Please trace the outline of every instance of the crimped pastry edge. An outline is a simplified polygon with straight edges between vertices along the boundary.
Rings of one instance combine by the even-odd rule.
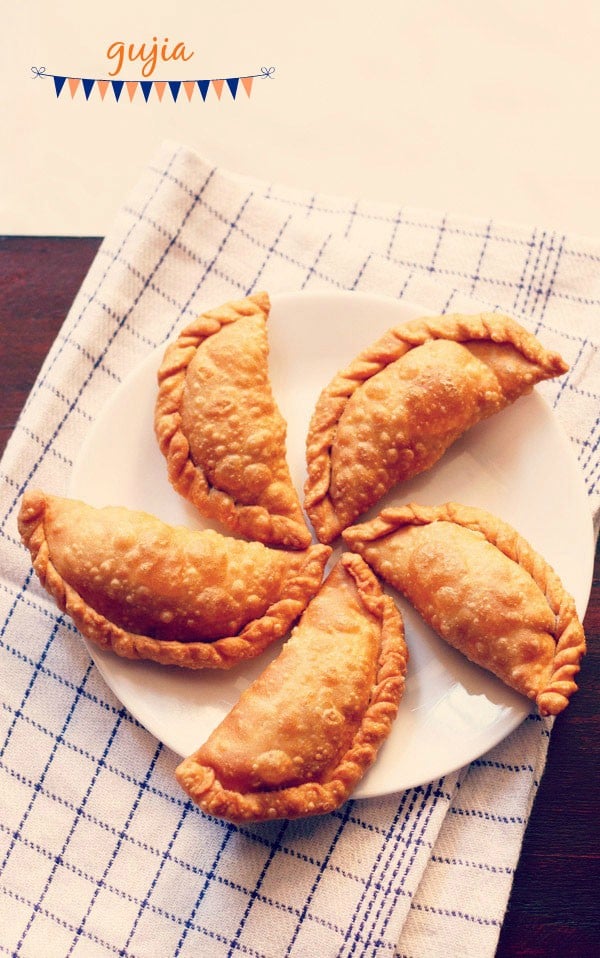
[[[373,763],[380,747],[389,734],[404,690],[408,656],[401,615],[392,598],[384,593],[376,577],[360,556],[344,552],[339,561],[353,578],[365,608],[381,621],[381,643],[377,675],[369,705],[349,748],[325,782],[312,782],[286,788],[244,793],[224,788],[217,779],[214,769],[195,760],[195,753],[184,760],[176,770],[176,777],[189,796],[208,814],[234,822],[256,821],[313,816],[330,812],[347,800],[358,782]]]
[[[349,527],[341,533],[349,548],[359,550],[359,543],[371,543],[392,534],[405,525],[423,525],[438,521],[451,522],[480,534],[508,558],[519,565],[529,574],[544,596],[555,618],[554,638],[556,643],[552,674],[548,684],[536,694],[535,701],[541,716],[557,715],[567,707],[570,698],[578,689],[573,677],[580,671],[580,663],[586,651],[585,634],[577,613],[574,599],[566,590],[554,569],[510,524],[483,509],[454,502],[449,502],[436,506],[423,506],[415,503],[384,509],[374,520]]]
[[[181,332],[176,340],[167,347],[158,374],[158,392],[155,406],[154,427],[159,447],[166,460],[169,480],[174,489],[197,508],[202,515],[220,522],[231,531],[271,546],[277,546],[303,550],[311,544],[312,536],[306,524],[283,515],[271,514],[261,505],[239,505],[230,494],[211,485],[202,467],[194,462],[191,456],[189,442],[182,427],[181,405],[188,366],[201,343],[241,317],[262,314],[267,317],[270,310],[270,300],[267,293],[261,291],[236,301],[231,301],[200,315]]]
[[[19,529],[24,543],[30,550],[33,568],[45,589],[54,599],[60,610],[68,614],[82,635],[103,649],[112,651],[123,658],[151,660],[163,665],[172,665],[190,669],[229,669],[241,661],[256,657],[274,641],[287,633],[321,585],[324,567],[332,551],[328,546],[313,545],[306,550],[305,561],[300,569],[286,581],[281,596],[259,617],[246,624],[237,635],[209,641],[183,642],[156,639],[124,630],[94,610],[60,574],[53,564],[44,528],[44,516],[47,499],[44,492],[29,490],[23,498],[19,518]]]
[[[545,349],[537,338],[511,317],[501,313],[483,313],[471,315],[453,313],[430,317],[421,317],[393,327],[359,353],[350,364],[338,372],[322,391],[312,415],[306,441],[306,456],[308,475],[304,489],[304,506],[320,541],[330,543],[340,534],[345,524],[337,514],[334,502],[329,495],[331,476],[331,449],[334,444],[338,421],[349,398],[365,382],[411,350],[431,340],[448,339],[458,343],[472,341],[491,341],[497,344],[510,344],[532,363],[538,366],[541,372],[536,381],[551,378],[567,371],[568,367],[559,354]]]

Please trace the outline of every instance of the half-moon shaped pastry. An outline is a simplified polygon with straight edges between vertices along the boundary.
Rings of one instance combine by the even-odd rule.
[[[285,634],[319,588],[330,548],[313,546],[304,552],[291,553],[223,536],[212,530],[197,531],[168,525],[148,514],[119,507],[94,508],[79,501],[51,496],[39,491],[27,491],[22,500],[18,522],[23,541],[31,552],[35,573],[62,610],[68,613],[83,636],[121,656],[192,668],[230,668],[240,660],[254,657],[277,638]]]
[[[497,314],[466,315],[450,314],[437,317],[424,317],[393,328],[365,350],[322,391],[312,417],[307,438],[308,476],[305,487],[305,508],[321,542],[331,542],[349,524],[378,501],[391,487],[430,468],[467,429],[513,402],[540,381],[566,372],[567,366],[558,354],[546,351],[536,338],[509,317]]]
[[[212,815],[234,821],[293,818],[329,812],[345,801],[376,757],[377,751],[389,732],[404,689],[407,654],[401,617],[392,599],[382,593],[379,583],[360,557],[347,553],[341,557],[316,597],[311,602],[279,655],[243,694],[236,705],[199,750],[181,763],[176,772],[180,784],[201,808]]]
[[[536,702],[541,715],[555,715],[564,709],[577,687],[574,681],[586,648],[584,633],[573,601],[550,566],[511,526],[482,509],[449,503],[435,507],[411,505],[383,510],[375,520],[346,529],[343,536],[350,548],[362,555],[372,568],[405,596],[427,622],[445,640],[479,665],[491,671],[508,685]]]
[[[193,503],[203,516],[220,521],[231,531],[268,545],[304,549],[312,542],[286,460],[286,424],[274,400],[268,370],[268,347],[266,323],[270,305],[267,293],[260,293],[206,312],[189,325],[167,349],[158,374],[159,389],[155,410],[155,430],[159,445],[167,461],[169,481],[182,496]]]

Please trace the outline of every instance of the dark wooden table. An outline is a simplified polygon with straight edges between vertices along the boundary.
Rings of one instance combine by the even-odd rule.
[[[589,650],[581,672],[581,689],[565,713],[558,718],[552,735],[547,766],[529,823],[497,954],[501,958],[508,956],[555,956],[578,958],[600,954],[600,922],[598,912],[600,885],[600,846],[598,769],[600,752],[600,611],[599,556],[597,552],[592,594],[585,621]],[[101,241],[95,238],[8,238],[0,239],[0,318],[3,396],[0,427],[0,452],[3,451],[30,389]]]

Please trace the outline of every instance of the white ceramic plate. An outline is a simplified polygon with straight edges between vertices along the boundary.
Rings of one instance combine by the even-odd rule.
[[[385,504],[415,501],[428,505],[453,500],[489,509],[516,527],[557,570],[583,616],[591,585],[593,561],[593,531],[582,476],[567,439],[544,400],[535,392],[467,433],[433,469],[388,495]],[[406,690],[392,734],[353,797],[382,795],[436,779],[481,755],[515,729],[530,711],[530,703],[444,644],[396,594],[403,612],[411,656]],[[305,472],[304,445],[309,418],[321,389],[358,351],[391,326],[428,312],[425,308],[366,294],[323,292],[274,296],[269,325],[271,374],[275,395],[288,425],[288,460],[297,489],[302,490]],[[97,506],[116,504],[151,512],[168,522],[204,528],[207,524],[170,486],[153,431],[156,372],[164,351],[162,346],[132,373],[103,408],[82,449],[72,477],[70,494]],[[87,645],[108,685],[133,715],[160,740],[183,757],[195,750],[235,703],[241,692],[279,651],[280,642],[258,659],[227,672],[188,672],[147,662],[131,662]]]

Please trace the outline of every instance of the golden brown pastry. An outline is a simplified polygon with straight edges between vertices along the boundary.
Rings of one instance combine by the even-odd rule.
[[[311,602],[281,653],[248,689],[203,746],[177,768],[177,780],[205,812],[233,821],[293,818],[329,812],[346,800],[373,760],[389,732],[404,689],[407,655],[401,618],[392,598],[383,594],[378,582],[360,557],[348,553],[342,556],[316,597]]]
[[[86,638],[124,657],[192,668],[229,668],[241,660],[256,656],[275,639],[284,635],[318,589],[330,548],[314,546],[301,553],[286,552],[223,536],[211,530],[197,531],[168,525],[148,514],[119,507],[94,508],[79,501],[51,496],[39,491],[26,491],[19,512],[19,531],[32,556],[33,566],[42,584]]]
[[[269,378],[266,322],[270,306],[267,293],[260,293],[204,313],[182,331],[177,340],[167,348],[158,376],[159,388],[155,412],[155,431],[161,450],[167,459],[169,480],[181,495],[192,502],[204,516],[217,520],[234,532],[269,545],[304,549],[312,542],[286,461],[286,425],[275,402]]]
[[[347,368],[337,374],[322,392],[312,416],[307,439],[308,476],[305,487],[305,508],[321,542],[330,542],[357,517],[373,506],[393,485],[413,477],[434,465],[453,442],[474,424],[499,411],[530,390],[537,382],[564,373],[567,367],[559,355],[545,350],[535,337],[510,318],[496,313],[471,316],[450,314],[432,318],[424,317],[393,328],[359,355]]]
[[[349,528],[342,534],[351,549],[361,554],[373,569],[410,601],[428,624],[446,641],[519,692],[536,701],[541,715],[554,715],[562,711],[577,688],[574,679],[585,651],[585,636],[572,598],[564,589],[556,573],[511,526],[482,509],[449,503],[435,507],[412,505],[384,510],[373,521]]]

